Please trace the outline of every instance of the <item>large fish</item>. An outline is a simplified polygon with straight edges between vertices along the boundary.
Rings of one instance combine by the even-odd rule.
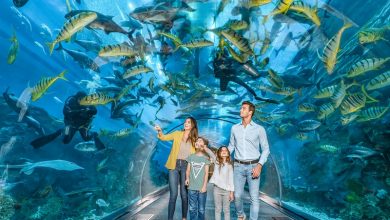
[[[40,80],[32,89],[32,97],[31,95],[32,101],[35,101],[41,97],[53,83],[59,79],[67,80],[64,76],[66,72],[66,70],[65,70],[58,75],[59,76],[53,77],[45,77]]]
[[[341,38],[344,31],[352,26],[352,23],[347,23],[339,30],[337,34],[332,37],[328,42],[324,48],[322,56],[318,55],[320,59],[324,62],[328,74],[332,74],[337,63],[337,56],[340,49]]]
[[[108,16],[94,11],[88,10],[72,10],[72,11],[66,14],[65,17],[66,19],[70,19],[70,18],[80,14],[83,13],[94,13],[97,15],[96,19],[90,23],[85,27],[92,29],[98,29],[102,30],[107,34],[114,33],[114,32],[128,35],[132,33],[127,31],[126,31],[120,26],[111,19],[115,16]]]
[[[96,72],[100,73],[100,69],[98,65],[90,58],[84,53],[79,51],[67,49],[63,47],[61,43],[60,43],[58,48],[55,50],[62,50],[64,51],[71,56],[74,60],[75,61],[80,64],[81,67],[84,68],[90,69]]]
[[[108,103],[113,101],[114,102],[116,101],[115,98],[113,98],[104,93],[94,93],[89,95],[88,95],[80,99],[79,104],[82,105],[104,105]]]
[[[11,169],[21,169],[19,173],[25,173],[26,175],[30,175],[34,172],[35,168],[49,168],[57,170],[68,171],[72,171],[81,169],[85,169],[84,168],[72,162],[64,160],[51,160],[49,161],[42,161],[34,163],[28,162],[24,164],[20,165],[0,165],[1,168],[9,167],[7,168]]]
[[[97,14],[93,12],[84,12],[76,15],[72,17],[67,20],[54,41],[51,43],[47,43],[47,46],[48,44],[50,50],[50,54],[51,54],[56,44],[62,41],[70,39],[75,33],[79,31],[83,28],[88,25],[92,22],[97,18]]]
[[[164,6],[166,3],[163,2],[154,6],[148,6],[140,7],[136,8],[133,12],[130,13],[130,16],[142,22],[150,23],[155,24],[169,23],[173,21],[180,10],[186,10],[193,11],[193,9],[186,7],[176,8],[172,8]]]

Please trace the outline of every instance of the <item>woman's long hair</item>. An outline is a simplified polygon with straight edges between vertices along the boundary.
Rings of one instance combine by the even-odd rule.
[[[231,164],[230,152],[227,146],[222,146],[218,148],[216,157],[217,163],[218,161],[219,171],[220,171],[222,166],[224,166],[223,159],[221,155],[222,149],[225,148],[226,148],[228,153],[228,157],[227,157],[225,162],[229,164]]]
[[[198,128],[197,124],[196,119],[192,117],[187,117],[189,118],[185,118],[187,119],[185,120],[190,119],[192,128],[191,129],[188,137],[186,141],[187,143],[189,139],[190,140],[192,144],[192,146],[194,146],[196,141],[198,137]]]

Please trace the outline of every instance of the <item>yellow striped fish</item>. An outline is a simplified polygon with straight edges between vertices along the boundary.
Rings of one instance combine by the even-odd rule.
[[[175,46],[175,48],[176,48],[183,43],[182,42],[176,35],[174,35],[169,33],[163,32],[157,32],[158,35],[161,35],[166,37],[170,39],[171,39]]]
[[[10,39],[11,43],[12,43],[9,49],[7,60],[8,65],[9,64],[13,64],[15,62],[16,58],[19,48],[19,42],[17,38],[15,30],[14,31],[13,35]]]
[[[272,0],[249,0],[246,3],[244,0],[243,6],[249,9],[254,7],[258,7],[263,5],[268,4],[272,2]]]
[[[115,99],[111,97],[105,93],[101,93],[97,92],[99,93],[94,93],[86,96],[80,99],[79,104],[82,105],[104,105],[110,102],[115,102]]]
[[[347,87],[345,85],[343,80],[341,80],[340,84],[335,90],[333,94],[330,98],[333,104],[333,106],[335,109],[338,108],[346,95],[346,91]]]
[[[139,66],[135,66],[125,72],[123,76],[123,79],[127,79],[127,78],[143,73],[152,72],[154,71],[150,68],[144,65],[137,65]]]
[[[56,44],[62,41],[70,39],[74,34],[92,22],[97,18],[97,14],[94,12],[82,12],[72,17],[68,20],[67,20],[54,41],[51,43],[47,43],[48,47],[49,45],[50,54],[52,54],[52,52]]]
[[[59,79],[62,79],[68,81],[64,76],[66,72],[66,70],[65,70],[58,75],[59,76],[53,77],[45,77],[38,82],[32,89],[32,101],[35,101],[41,97],[53,83]]]
[[[358,116],[358,114],[350,114],[348,115],[343,115],[340,120],[341,120],[341,124],[345,126],[346,125],[350,123],[355,120]]]
[[[204,39],[195,39],[185,43],[184,43],[176,47],[175,52],[178,48],[182,47],[189,48],[189,49],[200,48],[209,46],[213,46],[214,44],[214,43],[208,40]]]
[[[273,86],[278,88],[282,88],[284,86],[284,82],[283,80],[274,70],[270,69],[268,71],[269,75],[268,79]]]
[[[352,66],[350,70],[347,74],[347,77],[352,78],[350,77],[355,77],[363,74],[369,71],[376,70],[378,69],[384,64],[388,61],[390,60],[390,57],[386,58],[378,58],[364,59],[360,61],[359,61],[353,65]]]
[[[366,90],[368,90],[368,91],[377,89],[385,87],[390,85],[390,71],[388,71],[384,73],[377,76],[370,80],[368,84],[366,86]]]
[[[365,44],[375,42],[381,40],[389,41],[384,37],[387,30],[389,30],[389,28],[390,26],[384,26],[386,27],[378,28],[371,28],[363,30],[358,33],[359,43],[361,44]]]
[[[320,59],[324,62],[328,74],[332,74],[334,70],[335,66],[337,62],[337,55],[340,50],[340,48],[341,38],[344,31],[352,26],[352,24],[351,23],[347,23],[339,30],[337,34],[330,39],[324,48],[322,56],[318,55]]]
[[[241,63],[245,63],[247,61],[247,57],[242,55],[240,55],[237,53],[236,52],[233,48],[228,45],[226,45],[227,48],[229,53],[232,57],[234,59],[238,62]]]
[[[253,54],[253,52],[251,48],[250,49],[249,41],[245,38],[234,31],[232,30],[224,30],[220,32],[222,33],[221,34],[236,47],[241,51],[245,53],[252,54]]]
[[[317,110],[317,106],[313,105],[315,104],[307,103],[301,103],[303,104],[299,104],[298,107],[298,111],[303,112],[312,112]]]
[[[294,0],[280,0],[280,1],[277,6],[269,15],[265,16],[264,17],[263,23],[266,23],[269,17],[279,14],[287,13],[287,12],[292,4]]]
[[[326,103],[322,105],[319,108],[317,118],[320,119],[324,119],[330,115],[335,111],[335,109],[332,103]]]
[[[264,55],[267,51],[270,46],[271,42],[270,34],[269,32],[265,30],[265,35],[262,46],[260,50],[260,55]]]
[[[315,25],[320,26],[321,24],[320,18],[318,17],[317,10],[318,12],[317,8],[314,8],[306,4],[301,1],[294,1],[290,7],[290,10],[298,12],[303,14],[315,24]]]
[[[225,24],[223,29],[230,29],[234,31],[238,31],[247,29],[249,26],[247,22],[242,20],[230,20]]]
[[[364,107],[366,103],[366,96],[362,93],[357,93],[355,94],[350,95],[346,98],[345,98],[341,104],[340,108],[341,114],[345,115],[346,114],[352,113],[357,111]]]
[[[374,106],[376,107],[371,107],[360,112],[359,111],[359,116],[357,120],[360,122],[362,122],[376,119],[380,118],[386,113],[389,108],[390,107],[386,107]]]
[[[324,98],[328,98],[332,96],[334,93],[338,85],[331,85],[333,86],[329,86],[319,90],[319,92],[318,90],[314,96],[314,98],[320,99]]]
[[[101,57],[110,57],[121,56],[132,57],[138,54],[137,53],[137,52],[128,45],[127,45],[123,43],[122,44],[118,44],[105,46],[99,51],[98,55]]]

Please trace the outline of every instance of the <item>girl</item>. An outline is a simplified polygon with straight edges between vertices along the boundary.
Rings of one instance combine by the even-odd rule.
[[[158,131],[158,139],[165,141],[173,140],[173,144],[167,161],[165,166],[169,171],[169,183],[170,195],[168,207],[168,219],[173,220],[178,192],[178,187],[180,184],[180,193],[182,205],[182,219],[186,220],[187,216],[188,208],[188,199],[187,190],[185,186],[185,180],[186,176],[187,164],[186,159],[190,154],[195,152],[195,148],[194,146],[198,136],[198,129],[196,120],[192,117],[188,117],[185,121],[184,125],[184,129],[181,131],[175,131],[169,134],[165,135],[162,133],[162,129],[157,125],[155,126],[155,130]]]
[[[208,143],[207,139],[200,137],[196,140],[195,146],[196,152],[190,155],[187,159],[189,166],[187,166],[186,176],[186,180],[185,182],[188,187],[189,193],[189,202],[190,216],[190,220],[204,220],[205,214],[205,207],[207,195],[207,190],[208,174],[210,162],[206,155],[205,156],[204,148]]]
[[[217,151],[217,156],[215,156],[213,152],[207,147],[204,148],[206,152],[210,157],[215,166],[213,174],[209,182],[214,184],[214,188],[213,192],[214,196],[215,212],[215,220],[221,220],[221,215],[222,207],[224,214],[225,220],[230,220],[230,202],[234,200],[234,195],[233,172],[233,167],[231,163],[230,156],[230,152],[226,146],[221,146]]]

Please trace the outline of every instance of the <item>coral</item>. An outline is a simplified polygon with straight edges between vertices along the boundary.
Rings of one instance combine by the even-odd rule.
[[[12,198],[8,196],[2,195],[0,195],[0,220],[7,220],[11,218],[14,214],[14,202]]]

